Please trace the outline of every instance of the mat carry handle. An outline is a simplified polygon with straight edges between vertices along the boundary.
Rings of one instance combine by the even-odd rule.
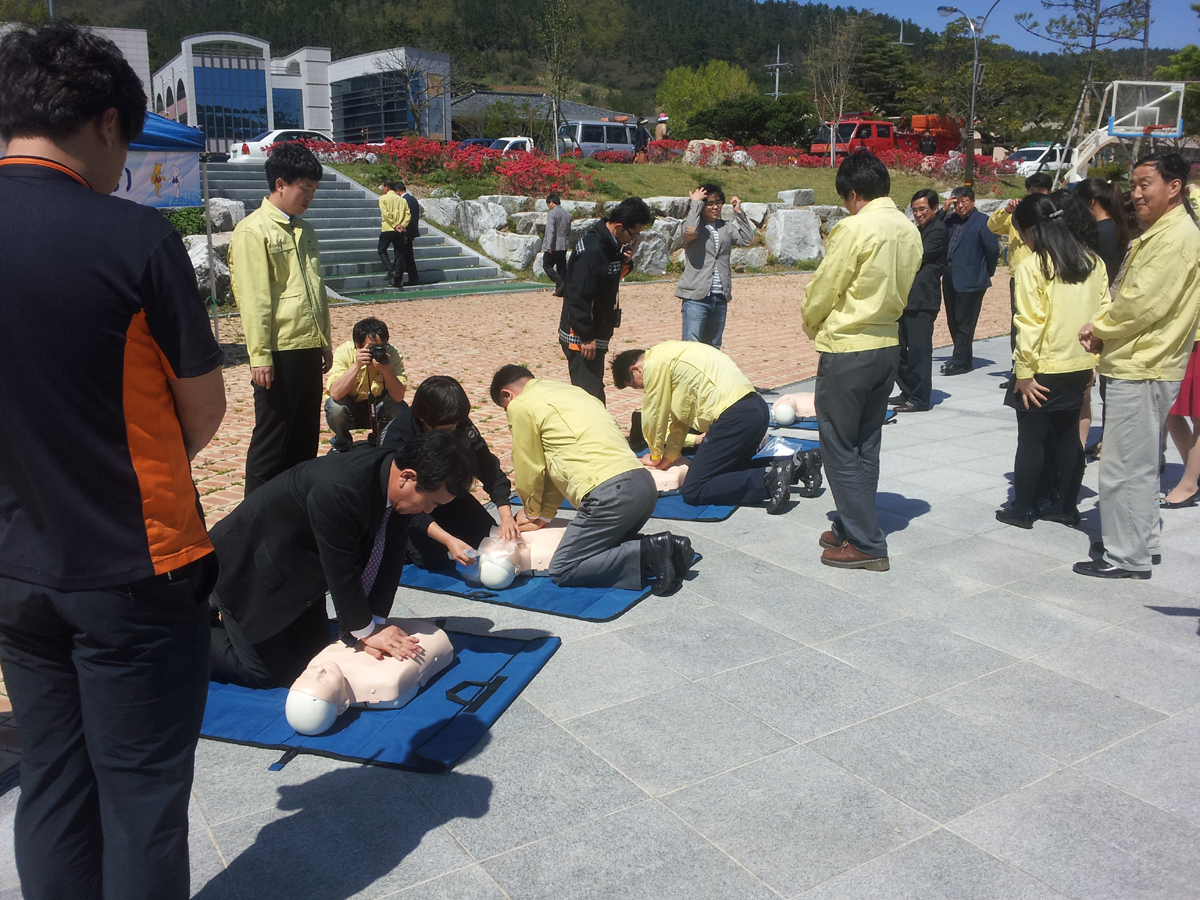
[[[487,682],[475,681],[464,681],[446,691],[446,698],[464,707],[466,712],[473,713],[479,710],[495,693],[503,683],[507,680],[507,676],[497,675]],[[480,688],[471,700],[466,700],[459,696],[460,692],[471,687]]]

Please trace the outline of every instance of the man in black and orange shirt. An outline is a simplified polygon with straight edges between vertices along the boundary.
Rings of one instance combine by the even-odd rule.
[[[187,811],[195,748],[207,693],[209,629],[208,597],[217,569],[188,462],[214,435],[225,409],[221,352],[211,334],[182,240],[158,212],[111,196],[123,171],[129,141],[142,130],[147,102],[138,77],[111,42],[63,23],[9,33],[0,43],[0,138],[9,143],[0,165],[0,511],[0,660],[22,740],[21,793],[15,820],[16,861],[24,898],[45,898],[186,898],[189,892]],[[31,387],[48,370],[72,389],[68,401],[53,402]]]

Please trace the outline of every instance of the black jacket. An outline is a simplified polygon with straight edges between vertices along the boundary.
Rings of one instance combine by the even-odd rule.
[[[512,484],[504,473],[498,458],[494,455],[470,419],[458,425],[455,434],[470,449],[475,466],[475,475],[487,490],[490,498],[496,506],[511,505]],[[407,403],[401,402],[397,413],[385,430],[380,446],[393,452],[409,440],[421,434],[420,424],[413,416]],[[411,524],[416,531],[425,534],[433,518],[431,514],[419,513],[412,517]]]
[[[302,463],[273,479],[245,499],[237,509],[211,529],[210,535],[220,560],[220,574],[215,592],[223,615],[233,616],[250,643],[259,643],[279,633],[315,604],[323,604],[329,590],[342,632],[365,628],[375,615],[386,616],[390,611],[404,562],[409,516],[393,513],[388,519],[384,554],[369,597],[364,595],[361,576],[370,556],[387,501],[386,489],[394,452],[380,449],[328,455]]]
[[[622,261],[621,248],[607,227],[607,219],[601,218],[576,244],[567,263],[565,292],[559,327],[562,342],[572,331],[582,343],[598,340],[607,343],[616,327],[616,306],[621,276]]]
[[[948,240],[948,230],[944,220],[943,213],[939,211],[927,225],[920,229],[923,246],[923,254],[920,268],[915,278],[907,300],[906,311],[939,311],[941,304],[941,279],[946,263]]]
[[[948,255],[952,288],[958,292],[972,292],[985,291],[991,284],[990,277],[995,273],[999,254],[999,239],[987,227],[988,217],[976,209],[964,220],[956,214],[947,216],[945,221],[949,227],[949,248]]]
[[[410,214],[410,218],[405,230],[406,235],[411,239],[419,236],[419,224],[421,212],[420,206],[418,200],[406,191],[402,196],[409,208]]]

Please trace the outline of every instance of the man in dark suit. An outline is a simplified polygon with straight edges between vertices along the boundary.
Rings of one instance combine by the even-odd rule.
[[[934,327],[941,304],[941,282],[946,260],[948,232],[936,192],[925,188],[915,194],[910,202],[914,220],[921,232],[923,251],[921,265],[908,296],[905,310],[899,321],[900,359],[896,383],[900,393],[890,399],[897,413],[929,410],[931,405],[932,343]]]
[[[469,451],[452,434],[434,432],[415,438],[396,450],[379,449],[329,455],[298,465],[269,482],[211,530],[222,568],[213,597],[221,619],[212,629],[212,679],[262,689],[290,685],[313,657],[331,642],[325,603],[326,590],[331,595],[342,637],[380,659],[387,654],[403,660],[417,652],[417,643],[395,627],[381,624],[390,610],[404,563],[409,519],[468,492],[474,473]]]
[[[396,181],[395,188],[401,195],[401,199],[408,205],[409,215],[404,233],[405,237],[403,243],[405,267],[407,274],[409,287],[417,285],[419,277],[415,257],[415,240],[420,236],[419,225],[421,212],[418,200],[408,191],[403,183]]]
[[[997,266],[999,251],[998,238],[987,228],[987,217],[976,209],[973,187],[960,186],[953,189],[947,208],[946,224],[949,228],[948,258],[943,283],[947,321],[954,344],[953,356],[940,370],[943,375],[965,374],[973,369],[973,340],[982,300]]]

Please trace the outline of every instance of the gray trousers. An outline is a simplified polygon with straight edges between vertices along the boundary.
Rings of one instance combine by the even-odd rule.
[[[820,450],[826,478],[837,508],[832,530],[836,536],[868,555],[882,557],[887,555],[886,538],[878,522],[876,506],[882,428],[899,363],[900,347],[893,346],[866,351],[820,354],[815,397],[820,439]]]
[[[639,531],[653,513],[658,497],[656,485],[648,470],[641,468],[611,478],[597,486],[584,498],[551,561],[549,573],[553,583],[563,586],[600,586],[634,590],[642,588],[640,542]]]
[[[1166,416],[1180,389],[1181,382],[1108,380],[1105,395],[1104,418],[1104,445],[1099,467],[1099,503],[1106,562],[1126,570],[1151,572],[1151,555],[1159,552],[1162,522],[1159,505],[1159,477],[1160,437]]]

